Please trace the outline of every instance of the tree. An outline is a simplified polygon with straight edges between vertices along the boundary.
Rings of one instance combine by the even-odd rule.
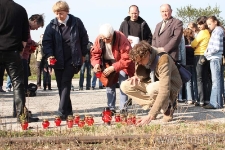
[[[208,16],[206,17],[212,16],[216,16],[223,26],[225,25],[225,22],[223,18],[219,16],[221,12],[218,6],[217,5],[213,8],[210,6],[209,6],[205,8],[193,8],[191,4],[190,5],[179,8],[177,8],[176,17],[177,18],[178,18],[183,21],[184,27],[186,27],[189,22],[196,22],[197,18],[201,16]]]

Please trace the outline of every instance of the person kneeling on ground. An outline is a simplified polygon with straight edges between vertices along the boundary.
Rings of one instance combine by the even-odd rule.
[[[148,115],[143,117],[137,121],[137,126],[145,125],[151,122],[151,120],[156,119],[157,115],[160,111],[164,114],[163,121],[168,122],[172,120],[173,118],[174,109],[176,108],[176,100],[177,96],[182,84],[182,81],[177,68],[172,58],[166,53],[158,53],[158,51],[152,48],[150,44],[145,41],[141,41],[133,47],[129,54],[130,59],[134,61],[136,65],[135,76],[128,79],[123,82],[120,87],[123,92],[129,96],[132,100],[141,105],[143,109],[147,109],[151,108]],[[155,69],[155,76],[160,80],[155,82],[151,82],[150,77],[150,71]]]

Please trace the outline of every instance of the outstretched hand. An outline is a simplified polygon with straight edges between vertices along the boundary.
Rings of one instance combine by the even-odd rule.
[[[152,121],[150,120],[155,120],[155,118],[150,115],[146,115],[148,116],[145,116],[137,120],[136,126],[140,126],[147,125]]]

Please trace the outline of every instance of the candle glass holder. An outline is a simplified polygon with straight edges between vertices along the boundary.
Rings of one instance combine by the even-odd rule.
[[[47,119],[44,119],[42,123],[43,128],[46,129],[49,127],[50,123]]]

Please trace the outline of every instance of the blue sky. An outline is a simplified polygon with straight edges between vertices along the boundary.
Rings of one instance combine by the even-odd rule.
[[[140,15],[148,24],[152,32],[154,32],[156,24],[162,20],[160,14],[159,7],[163,4],[167,3],[171,5],[173,11],[172,15],[175,16],[177,8],[180,8],[191,4],[195,8],[204,8],[210,5],[210,6],[215,7],[217,4],[222,12],[221,15],[225,19],[225,0],[206,0],[202,1],[198,0],[78,0],[80,1],[72,0],[65,0],[69,5],[70,9],[70,13],[80,18],[83,22],[86,28],[90,38],[93,43],[98,34],[99,28],[102,24],[106,23],[110,23],[114,28],[114,30],[119,30],[120,24],[128,14],[128,10],[129,6],[134,4],[138,6],[140,11]],[[57,0],[13,0],[17,3],[23,6],[27,11],[29,18],[33,14],[40,14],[44,13],[45,17],[45,26],[35,31],[31,31],[31,36],[34,41],[38,42],[40,36],[44,31],[47,24],[55,17],[52,11],[52,7]]]

